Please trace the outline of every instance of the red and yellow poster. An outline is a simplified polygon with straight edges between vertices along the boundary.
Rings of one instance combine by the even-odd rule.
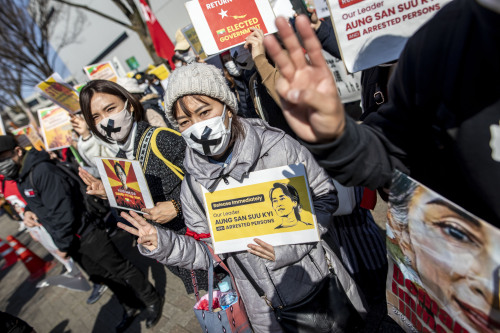
[[[33,125],[29,125],[10,131],[15,136],[18,143],[21,147],[25,148],[29,148],[34,147],[35,149],[40,151],[45,149],[44,145],[37,131]]]
[[[387,246],[389,269],[387,280],[387,292],[388,314],[407,332],[446,332],[450,333],[483,332],[500,332],[500,230],[487,222],[471,214],[460,207],[404,174],[397,172],[393,178],[389,201],[387,229]]]
[[[264,34],[273,33],[276,31],[274,23],[274,14],[268,0],[194,0],[186,3],[186,7],[199,38],[206,53],[211,55],[245,42],[246,37],[253,32],[249,29],[254,28],[263,30]]]
[[[152,208],[154,205],[143,173],[140,165],[138,161],[120,159],[98,158],[97,156],[96,160],[100,175],[103,182],[110,205],[112,207],[123,209],[132,210],[139,212],[144,208]]]
[[[90,80],[98,79],[107,80],[111,81],[116,82],[118,78],[118,75],[115,70],[111,62],[106,62],[104,63],[95,64],[88,66],[84,67],[84,70],[87,76]]]
[[[60,107],[50,107],[52,108],[39,109],[38,112],[41,130],[45,145],[48,151],[65,148],[71,146],[73,130],[68,112]]]
[[[58,105],[62,107],[71,113],[75,113],[80,110],[79,99],[78,93],[70,86],[65,83],[59,74],[55,73],[43,81],[39,83],[36,87],[48,98]]]

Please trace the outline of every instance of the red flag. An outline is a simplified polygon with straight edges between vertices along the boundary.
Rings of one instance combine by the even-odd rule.
[[[157,55],[165,59],[167,59],[172,69],[175,69],[175,66],[171,59],[175,52],[174,45],[165,32],[148,5],[145,0],[140,0],[140,5],[145,19],[156,51]]]

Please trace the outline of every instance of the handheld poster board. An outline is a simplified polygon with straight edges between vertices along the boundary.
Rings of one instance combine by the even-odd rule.
[[[319,241],[319,233],[304,166],[300,164],[281,167],[252,172],[240,182],[233,179],[228,179],[228,184],[221,181],[214,190],[210,192],[202,187],[206,212],[209,222],[214,249],[216,254],[246,250],[248,244],[253,242],[256,237],[274,246],[289,244],[307,243]]]
[[[128,210],[132,210],[142,214],[141,209],[146,208],[153,208],[154,204],[139,161],[114,158],[95,157],[95,161],[111,207]]]

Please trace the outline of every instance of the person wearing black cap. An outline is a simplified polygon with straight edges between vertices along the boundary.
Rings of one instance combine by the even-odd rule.
[[[37,219],[47,230],[52,237],[59,250],[61,257],[71,256],[87,271],[91,279],[98,280],[107,285],[115,294],[125,310],[123,319],[116,328],[117,332],[122,332],[132,323],[133,319],[139,308],[146,304],[146,326],[149,328],[155,325],[161,317],[163,303],[163,299],[140,271],[121,255],[112,243],[105,231],[95,226],[92,222],[96,219],[84,210],[83,200],[79,187],[66,173],[55,165],[47,152],[33,149],[27,151],[20,147],[12,136],[0,136],[0,171],[6,178],[16,180],[20,192],[27,203],[25,217],[29,219]]]

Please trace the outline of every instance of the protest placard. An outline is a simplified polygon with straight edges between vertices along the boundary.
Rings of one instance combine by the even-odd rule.
[[[330,16],[330,13],[328,5],[327,0],[314,0],[314,5],[318,18],[321,19]]]
[[[15,136],[18,143],[20,147],[25,148],[30,148],[32,147],[40,151],[45,149],[43,142],[38,133],[35,127],[31,124],[26,126],[25,126],[12,130],[11,133]]]
[[[78,93],[69,85],[65,82],[58,73],[54,73],[43,81],[39,83],[36,87],[38,89],[48,98],[53,102],[58,105],[62,107],[68,111],[73,114],[80,110],[79,99]]]
[[[113,66],[111,62],[106,62],[100,63],[84,67],[84,71],[89,79],[92,80],[99,79],[112,81],[117,83],[118,75]]]
[[[407,332],[498,332],[500,328],[499,295],[500,265],[500,230],[470,213],[404,174],[397,172],[394,176],[390,193],[387,229],[387,247],[389,263],[389,270],[387,278],[387,292],[388,314]]]
[[[181,29],[181,31],[185,38],[188,42],[192,49],[200,58],[201,59],[205,59],[207,56],[203,49],[203,48],[193,25],[189,23],[189,25]]]
[[[314,242],[320,240],[313,205],[304,166],[300,164],[287,166],[252,172],[240,182],[233,179],[228,179],[228,183],[220,182],[214,190],[210,191],[202,187],[206,212],[209,222],[215,253],[223,253],[246,250],[248,244],[253,242],[256,237],[275,246],[281,245]]]
[[[147,71],[148,74],[152,74],[156,75],[159,79],[161,81],[166,80],[170,74],[170,72],[164,63],[160,65],[151,69]]]
[[[277,31],[274,23],[275,17],[271,6],[268,0],[195,0],[186,2],[185,6],[206,54],[209,55],[215,54],[245,42],[245,38],[251,33],[251,28],[257,28],[263,30],[264,34],[273,33]]]
[[[344,63],[350,73],[357,72],[371,67],[398,59],[408,39],[426,22],[430,19],[446,4],[452,0],[405,0],[386,0],[382,1],[372,0],[328,0],[333,24]]]
[[[37,110],[42,134],[45,146],[49,152],[50,151],[65,148],[71,146],[72,140],[73,130],[68,112],[62,108],[55,106],[57,107],[46,108]]]
[[[98,168],[101,179],[103,183],[110,206],[116,208],[135,211],[141,213],[141,209],[155,207],[139,161],[114,158],[95,157],[95,161]]]
[[[6,135],[7,133],[5,129],[3,121],[1,117],[0,118],[0,135]]]
[[[340,59],[334,57],[324,50],[322,50],[323,55],[328,66],[334,77],[339,96],[341,99],[342,103],[348,103],[361,100],[361,73],[347,73],[345,67]]]

